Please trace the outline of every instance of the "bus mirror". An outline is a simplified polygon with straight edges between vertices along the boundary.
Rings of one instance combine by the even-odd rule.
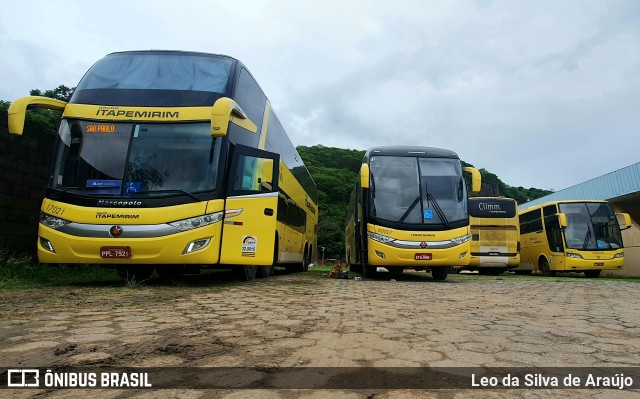
[[[565,213],[559,213],[558,215],[558,219],[560,227],[562,228],[566,228],[568,224],[567,221],[567,217]]]
[[[227,135],[229,123],[233,122],[234,123],[253,133],[257,133],[257,127],[248,117],[239,105],[231,99],[226,97],[222,97],[215,102],[212,108],[211,121],[211,135],[214,137],[222,137]]]
[[[35,107],[63,111],[68,103],[63,101],[51,98],[39,96],[26,96],[18,99],[12,102],[8,110],[8,125],[10,134],[22,135],[24,128],[26,113],[28,107]]]
[[[631,228],[632,224],[632,222],[629,214],[627,213],[616,213],[616,217],[618,217],[619,224],[620,222],[620,218],[624,220],[624,226],[621,226],[621,230],[625,230]]]
[[[474,192],[480,192],[481,190],[481,176],[480,172],[476,169],[472,167],[465,167],[464,170],[472,175],[472,187],[471,191]]]
[[[369,182],[370,174],[369,168],[368,164],[362,164],[360,171],[360,175],[361,187],[363,189],[369,189],[370,181]]]

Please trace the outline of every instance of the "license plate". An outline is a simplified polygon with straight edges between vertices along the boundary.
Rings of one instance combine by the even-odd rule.
[[[127,246],[128,247],[100,247],[100,256],[103,258],[130,258],[132,254],[131,252],[131,248]]]
[[[430,253],[416,253],[415,256],[415,260],[431,260],[432,258],[432,254]]]
[[[596,262],[595,261],[594,266],[604,266],[604,262]]]

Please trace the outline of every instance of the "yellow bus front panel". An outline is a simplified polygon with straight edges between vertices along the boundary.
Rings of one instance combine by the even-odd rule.
[[[162,237],[127,239],[109,238],[92,238],[71,236],[41,225],[39,229],[38,258],[41,263],[76,263],[99,264],[214,264],[219,262],[221,223],[216,224],[168,236]],[[125,258],[115,257],[103,258],[103,251],[116,249],[128,247],[130,255]],[[202,249],[189,253],[184,253],[191,243],[208,240]],[[55,252],[45,248],[42,240],[48,240]]]
[[[368,223],[368,264],[378,266],[432,267],[441,266],[467,265],[470,257],[470,238],[468,226],[446,231],[402,231],[374,225]]]
[[[159,208],[91,208],[65,204],[50,200],[45,200],[42,207],[43,215],[39,226],[37,252],[40,263],[132,264],[216,264],[219,260],[224,200],[217,200]]]
[[[568,256],[563,254],[558,256],[551,255],[549,262],[550,270],[557,271],[574,271],[597,270],[615,270],[622,269],[624,265],[624,251],[622,250],[602,252],[594,251],[580,251]],[[574,257],[579,255],[581,258]]]

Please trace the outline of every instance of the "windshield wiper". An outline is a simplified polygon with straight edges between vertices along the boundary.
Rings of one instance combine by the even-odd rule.
[[[195,201],[201,201],[201,199],[195,195],[186,191],[178,189],[168,189],[164,190],[156,190],[140,191],[128,193],[129,196],[138,195],[150,194],[159,193],[169,193],[180,194],[188,196],[194,200]]]
[[[397,226],[400,227],[400,226],[419,202],[421,197],[419,194],[414,200],[408,209],[407,209],[398,222]]]
[[[588,230],[586,234],[585,233],[585,237],[583,245],[583,249],[587,249],[589,242],[589,241],[591,237],[591,230],[589,224],[587,224],[587,228]]]
[[[427,200],[433,203],[433,207],[440,218],[444,225],[448,228],[450,227],[449,222],[441,208],[435,198],[427,191]]]

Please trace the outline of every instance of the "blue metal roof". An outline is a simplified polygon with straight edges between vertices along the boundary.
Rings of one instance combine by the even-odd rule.
[[[551,194],[523,204],[519,205],[519,209],[523,210],[536,205],[551,201],[570,200],[609,200],[633,193],[640,192],[640,162],[629,166],[565,189],[560,190]]]

